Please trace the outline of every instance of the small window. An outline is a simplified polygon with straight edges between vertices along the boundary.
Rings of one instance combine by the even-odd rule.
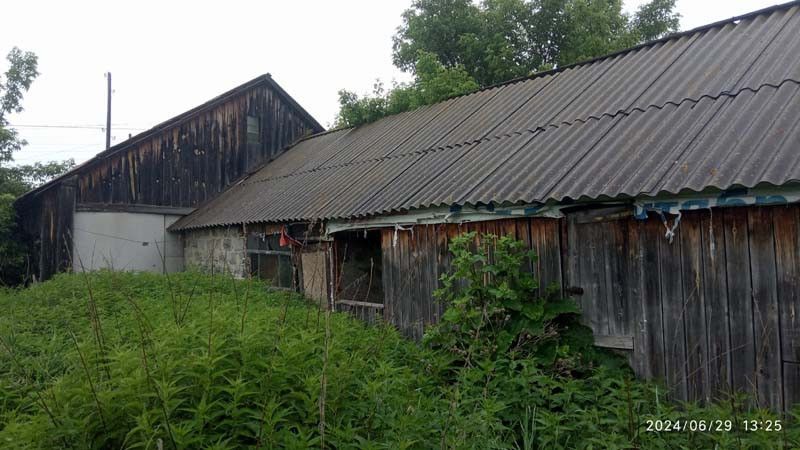
[[[336,241],[337,273],[338,301],[353,301],[366,303],[383,304],[384,300],[382,277],[381,235],[380,231],[370,231],[366,233],[360,232],[344,232],[339,234]]]
[[[256,144],[260,143],[260,121],[258,117],[252,116],[247,116],[247,144]]]
[[[247,251],[250,261],[250,272],[253,277],[267,281],[272,287],[287,288],[293,288],[294,273],[290,246],[280,246],[280,235],[276,234],[258,235],[252,234],[247,237]]]

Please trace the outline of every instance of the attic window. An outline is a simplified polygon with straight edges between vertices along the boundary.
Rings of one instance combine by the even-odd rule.
[[[247,127],[247,144],[256,144],[260,143],[260,121],[259,117],[253,116],[248,115],[246,123]]]

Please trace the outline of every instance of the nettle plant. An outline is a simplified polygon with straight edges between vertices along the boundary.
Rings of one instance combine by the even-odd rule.
[[[434,292],[435,297],[447,307],[438,325],[432,327],[426,335],[426,341],[432,346],[448,350],[467,367],[479,361],[513,357],[525,358],[532,357],[557,366],[565,363],[570,353],[569,340],[563,339],[566,330],[577,330],[578,306],[570,299],[562,298],[556,285],[543,290],[526,267],[536,261],[535,252],[527,249],[524,243],[509,236],[498,236],[484,233],[479,240],[475,231],[455,237],[450,244],[452,271],[441,277],[441,287]]]

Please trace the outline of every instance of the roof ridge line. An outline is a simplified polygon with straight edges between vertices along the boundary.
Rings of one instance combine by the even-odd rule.
[[[75,166],[66,172],[28,191],[14,200],[15,204],[49,189],[59,181],[73,175],[80,170],[91,166],[101,161],[130,149],[133,146],[152,137],[157,134],[178,126],[184,121],[211,111],[215,107],[259,85],[268,85],[292,107],[298,109],[298,113],[307,120],[323,129],[319,134],[325,133],[324,128],[272,78],[271,74],[267,72],[226,91],[212,98],[181,113],[160,122],[143,131],[108,148],[102,150],[87,160]]]
[[[637,50],[698,33],[703,33],[711,29],[720,27],[732,23],[736,24],[742,20],[747,20],[761,15],[770,14],[776,11],[793,8],[800,5],[800,0],[794,0],[789,2],[775,5],[758,10],[699,26],[688,30],[672,33],[668,35],[609,53],[545,71],[538,72],[485,86],[466,93],[455,95],[441,101],[445,101],[504,86],[560,73],[569,69],[583,66],[632,52]]]
[[[624,110],[619,110],[613,113],[606,112],[598,115],[590,115],[583,118],[577,118],[569,121],[553,122],[532,128],[510,131],[502,134],[485,137],[469,141],[407,152],[398,154],[362,160],[353,161],[310,169],[248,182],[244,180],[244,184],[253,184],[294,177],[311,173],[347,167],[429,153],[434,153],[445,150],[470,146],[480,143],[503,139],[526,133],[534,133],[538,131],[545,131],[549,128],[557,128],[587,123],[592,120],[598,121],[606,117],[613,119],[614,117],[628,116],[637,111],[642,113],[652,110],[662,110],[669,105],[679,107],[687,102],[696,104],[705,99],[716,101],[722,98],[733,98],[746,91],[756,93],[767,87],[778,89],[789,82],[800,86],[800,81],[792,78],[786,78],[777,84],[771,83],[763,83],[755,88],[747,86],[735,91],[722,91],[716,95],[704,94],[696,98],[685,98],[676,101],[669,100],[661,104],[652,104],[644,106],[633,106]]]

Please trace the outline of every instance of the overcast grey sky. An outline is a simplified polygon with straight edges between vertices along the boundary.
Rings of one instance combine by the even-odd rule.
[[[195,106],[254,77],[267,72],[324,126],[331,125],[337,111],[337,90],[344,88],[361,93],[370,91],[375,79],[406,81],[410,77],[391,66],[391,38],[411,0],[271,1],[163,1],[141,0],[133,2],[92,1],[8,1],[3,6],[3,22],[0,31],[0,54],[5,55],[14,45],[38,54],[40,75],[24,100],[25,111],[10,118],[29,145],[15,155],[17,163],[74,158],[81,163],[104,148],[105,98],[105,71],[112,71],[114,88],[112,114],[113,144]],[[779,3],[773,0],[678,0],[678,8],[684,30]],[[85,126],[96,128],[39,128],[20,125]],[[632,11],[645,0],[625,0],[626,9]]]

